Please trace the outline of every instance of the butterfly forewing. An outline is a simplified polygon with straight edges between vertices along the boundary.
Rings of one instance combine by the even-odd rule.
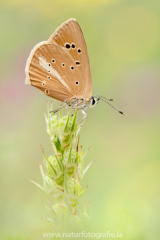
[[[92,87],[91,74],[90,65],[88,53],[87,48],[83,34],[81,29],[78,23],[75,19],[69,19],[69,20],[63,23],[55,32],[49,39],[50,42],[54,42],[61,46],[61,47],[65,48],[72,57],[81,75],[81,78],[83,82],[84,88],[83,96],[87,101],[91,96]]]
[[[27,84],[30,84],[38,88],[42,91],[47,95],[53,98],[64,102],[65,100],[69,101],[73,101],[74,96],[79,99],[83,97],[84,89],[83,82],[79,71],[75,62],[69,53],[64,49],[60,46],[55,43],[47,42],[43,42],[39,44],[33,49],[27,62],[26,71],[27,78],[26,81]]]

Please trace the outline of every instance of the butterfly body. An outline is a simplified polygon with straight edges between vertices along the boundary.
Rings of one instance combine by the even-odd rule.
[[[27,61],[25,72],[26,72],[26,78],[25,83],[33,86],[41,90],[44,94],[64,103],[69,107],[81,109],[84,115],[86,116],[86,113],[84,113],[88,105],[95,106],[101,98],[96,99],[92,94],[92,83],[91,76],[90,63],[87,48],[83,34],[83,33],[76,19],[71,18],[62,24],[51,36],[48,40],[40,43],[35,46],[31,52],[29,57]]]
[[[53,98],[63,102],[65,101],[70,102],[74,101],[74,98],[81,99],[85,99],[85,101],[89,101],[91,94],[92,85],[90,67],[88,54],[87,49],[83,35],[82,31],[78,23],[75,19],[70,19],[62,24],[49,39],[48,41],[42,42],[35,46],[31,52],[27,62],[26,69],[26,84],[32,85],[40,89],[44,93],[49,96]]]
[[[73,99],[73,101],[71,102],[67,102],[68,107],[71,107],[71,105],[73,109],[86,109],[91,103],[91,99],[90,99],[87,101],[84,100],[86,99]]]

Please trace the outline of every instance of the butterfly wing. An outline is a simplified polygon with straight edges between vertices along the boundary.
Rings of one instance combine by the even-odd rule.
[[[90,66],[89,56],[88,53],[87,48],[83,34],[83,33],[76,19],[69,19],[61,25],[49,39],[48,41],[57,43],[59,45],[67,50],[68,52],[72,57],[78,68],[81,75],[82,81],[83,79],[84,90],[83,97],[87,100],[91,97],[92,87],[91,73]]]
[[[60,101],[64,102],[65,100],[69,101],[73,101],[73,97],[79,98],[83,98],[84,89],[83,82],[79,71],[77,68],[76,64],[73,59],[67,51],[60,46],[55,43],[53,43],[46,41],[48,42],[44,42],[37,44],[31,52],[27,62],[26,69],[26,83],[34,86],[41,90],[42,92],[51,97]]]

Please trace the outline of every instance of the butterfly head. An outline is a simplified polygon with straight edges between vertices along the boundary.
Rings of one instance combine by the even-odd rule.
[[[91,98],[90,107],[92,107],[96,106],[100,99],[99,97],[97,98],[93,96]]]

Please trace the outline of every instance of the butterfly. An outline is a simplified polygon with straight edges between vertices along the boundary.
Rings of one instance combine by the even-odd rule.
[[[86,110],[89,104],[92,107],[96,105],[99,101],[99,100],[103,100],[114,108],[108,101],[112,101],[114,99],[108,99],[104,97],[98,95],[92,96],[92,84],[90,64],[89,57],[85,40],[81,29],[76,19],[71,18],[65,22],[52,34],[48,40],[41,42],[34,47],[29,56],[26,66],[25,70],[26,74],[26,78],[25,83],[33,86],[41,90],[45,94],[57,100],[62,102],[61,108],[65,105],[74,109],[81,109],[83,115],[83,119],[85,119],[87,114]],[[119,113],[123,114],[123,113],[115,108]],[[55,112],[58,110],[56,108]]]

